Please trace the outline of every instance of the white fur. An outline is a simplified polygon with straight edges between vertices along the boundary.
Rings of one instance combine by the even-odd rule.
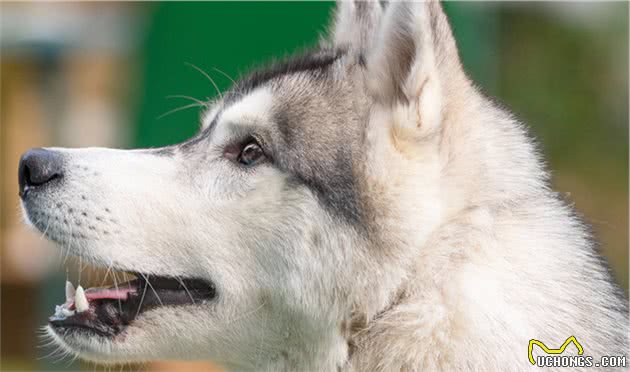
[[[63,192],[56,192],[26,213],[42,212],[48,224],[46,235],[61,243],[70,253],[116,269],[208,278],[217,284],[218,299],[207,304],[177,308],[161,307],[141,314],[120,337],[111,340],[50,334],[61,347],[88,359],[104,362],[135,361],[169,358],[215,360],[234,370],[269,371],[512,371],[536,370],[527,359],[527,343],[532,337],[555,347],[574,334],[583,345],[586,356],[617,355],[627,352],[628,318],[582,224],[548,187],[548,178],[535,148],[521,124],[477,93],[461,68],[448,23],[437,3],[392,3],[383,11],[375,2],[363,7],[343,2],[336,18],[333,44],[347,48],[350,56],[365,55],[366,69],[348,76],[360,92],[338,104],[366,105],[362,150],[354,159],[356,186],[369,213],[368,234],[332,216],[308,189],[287,187],[287,174],[266,164],[248,173],[238,172],[221,155],[222,146],[239,123],[270,128],[277,93],[267,88],[255,90],[222,113],[212,140],[193,153],[158,156],[145,152],[102,149],[61,150],[69,159]],[[87,212],[87,218],[74,215],[83,225],[71,229],[54,219],[70,218],[68,209]],[[208,122],[219,111],[215,110],[203,121]],[[86,237],[72,238],[73,231]]]
[[[273,103],[273,96],[269,89],[265,88],[258,88],[228,108],[222,113],[221,118],[222,122],[231,123],[247,122],[256,121],[259,125],[265,123],[264,119],[268,117]]]

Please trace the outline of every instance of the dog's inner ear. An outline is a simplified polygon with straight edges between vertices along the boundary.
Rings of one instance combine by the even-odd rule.
[[[436,85],[440,85],[440,81],[448,79],[450,74],[462,73],[454,39],[445,15],[439,3],[434,1],[427,2],[396,2],[389,5],[385,14],[380,23],[373,46],[368,52],[367,57],[368,75],[373,94],[383,100],[401,100],[418,98],[431,80],[438,80]]]
[[[435,1],[407,2],[392,2],[383,6],[378,2],[363,1],[351,2],[343,2],[338,5],[333,37],[336,47],[346,47],[349,53],[359,57],[364,64],[365,70],[363,74],[368,92],[377,102],[385,105],[410,104],[415,107],[424,125],[431,125],[440,123],[442,109],[449,90],[463,81],[467,81],[460,63],[455,42],[449,24],[440,4]]]

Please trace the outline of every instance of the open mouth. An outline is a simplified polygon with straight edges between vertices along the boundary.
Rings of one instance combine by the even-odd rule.
[[[110,337],[116,336],[121,332],[142,313],[148,310],[163,306],[176,306],[202,304],[214,298],[216,294],[214,285],[207,281],[199,279],[181,279],[177,278],[143,275],[132,274],[138,278],[133,280],[110,287],[93,288],[83,289],[80,285],[75,289],[71,282],[66,282],[66,302],[56,307],[55,314],[49,318],[49,324],[57,333],[80,332],[90,332],[99,336]]]

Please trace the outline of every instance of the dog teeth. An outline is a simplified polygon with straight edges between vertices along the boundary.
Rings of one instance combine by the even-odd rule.
[[[88,301],[85,295],[84,290],[81,285],[79,285],[76,290],[75,296],[75,300],[74,300],[77,313],[80,313],[85,311],[88,310],[89,306]]]
[[[75,298],[75,289],[72,283],[68,281],[66,281],[65,289],[66,301],[67,302],[72,302]]]

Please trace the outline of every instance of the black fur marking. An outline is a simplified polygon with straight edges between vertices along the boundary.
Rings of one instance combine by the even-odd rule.
[[[166,146],[161,148],[151,149],[149,150],[151,154],[159,156],[173,156],[175,152],[175,147],[173,146]]]
[[[335,215],[353,224],[360,224],[361,220],[360,203],[360,198],[354,176],[350,151],[340,147],[335,155],[332,168],[320,164],[317,154],[302,154],[289,150],[281,155],[277,165],[292,176],[287,187],[304,186],[311,190],[317,197],[322,206],[330,211]]]
[[[364,53],[360,53],[357,58],[357,62],[360,67],[365,68],[366,68],[367,64],[366,58]]]
[[[338,49],[322,49],[313,51],[306,53],[272,65],[265,69],[258,70],[251,74],[243,80],[239,81],[234,90],[228,93],[225,98],[225,103],[231,103],[256,88],[276,78],[286,75],[302,72],[322,72],[343,55],[343,51]]]
[[[178,145],[177,145],[182,152],[188,152],[193,150],[197,145],[205,140],[210,137],[220,118],[223,111],[225,107],[220,109],[214,117],[211,123],[196,135],[190,139]]]
[[[322,206],[342,218],[353,223],[358,223],[361,215],[358,191],[354,175],[351,144],[354,140],[345,134],[340,123],[318,122],[317,114],[307,107],[310,103],[293,97],[292,101],[276,111],[273,115],[273,121],[277,130],[277,137],[273,142],[273,151],[276,155],[275,163],[279,168],[292,176],[291,181],[292,185],[306,186],[317,196]],[[328,135],[321,136],[318,141],[310,137],[308,125],[319,125],[318,131],[330,131]]]
[[[338,49],[323,49],[308,52],[302,55],[288,59],[282,62],[276,63],[265,69],[255,71],[243,80],[239,81],[233,89],[225,95],[223,102],[224,106],[214,117],[211,123],[203,130],[194,137],[176,146],[182,151],[185,152],[195,147],[199,143],[210,136],[213,130],[220,118],[223,110],[233,104],[256,88],[279,77],[296,73],[304,72],[308,72],[312,73],[314,77],[322,76],[330,65],[343,55],[343,51]],[[287,121],[278,116],[279,124],[281,130],[286,129],[283,133],[283,135],[289,136]]]
[[[184,153],[194,151],[197,145],[202,142],[210,136],[210,126],[187,141],[182,143],[178,145],[179,149]]]
[[[205,136],[209,136],[216,126],[225,108],[226,107],[221,107],[218,111],[214,116],[212,120],[208,126],[204,129]]]
[[[202,131],[187,141],[182,143],[178,145],[180,150],[185,153],[187,152],[194,151],[194,149],[198,144],[202,142],[206,139],[209,138],[213,128],[215,126],[211,124]],[[216,121],[216,120],[212,122],[214,123]]]

